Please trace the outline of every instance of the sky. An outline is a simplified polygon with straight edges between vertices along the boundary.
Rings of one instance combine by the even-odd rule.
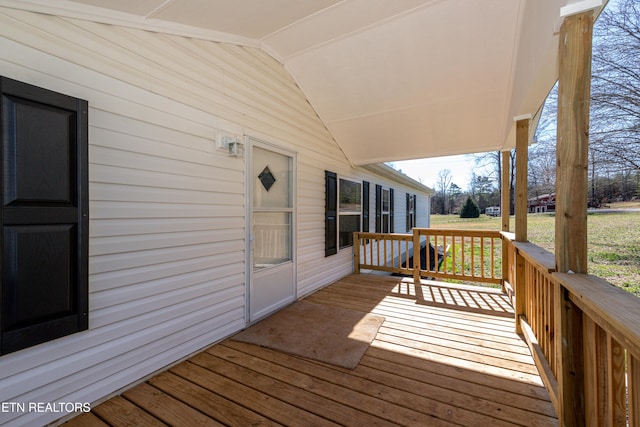
[[[392,162],[394,168],[400,170],[405,174],[427,186],[435,190],[436,184],[439,180],[438,175],[441,170],[448,169],[451,171],[452,183],[454,183],[464,190],[468,189],[472,171],[478,175],[482,175],[481,171],[475,167],[473,155],[457,155],[453,156]]]

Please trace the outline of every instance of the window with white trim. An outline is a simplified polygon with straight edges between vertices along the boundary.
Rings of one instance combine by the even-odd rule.
[[[391,188],[384,188],[380,185],[377,184],[375,188],[376,202],[376,233],[394,233],[394,190]]]
[[[340,178],[339,183],[338,228],[338,234],[339,248],[341,249],[346,247],[353,246],[353,233],[360,231],[362,211],[362,183]]]
[[[406,232],[410,231],[412,228],[416,226],[416,195],[412,194],[406,193]]]
[[[382,188],[382,208],[381,212],[382,230],[383,233],[389,233],[390,229],[390,190],[387,188]]]

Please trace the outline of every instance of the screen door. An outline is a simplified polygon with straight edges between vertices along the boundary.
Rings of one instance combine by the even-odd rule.
[[[249,321],[253,322],[294,301],[296,294],[294,257],[295,253],[294,241],[294,158],[293,154],[264,145],[256,141],[251,141],[250,176],[251,181],[250,196],[251,209],[249,247],[251,271],[249,301]]]

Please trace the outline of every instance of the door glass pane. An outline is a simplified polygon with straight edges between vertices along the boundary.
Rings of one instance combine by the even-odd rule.
[[[253,166],[252,170],[254,183],[253,186],[254,190],[253,203],[254,208],[293,208],[292,191],[292,158],[278,153],[255,147],[254,151]]]
[[[291,212],[254,212],[254,268],[258,269],[271,266],[290,261],[292,260]]]

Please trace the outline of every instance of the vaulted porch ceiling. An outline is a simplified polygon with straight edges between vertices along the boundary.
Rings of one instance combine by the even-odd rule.
[[[561,22],[561,7],[582,9],[600,1],[543,0],[167,0],[0,0],[0,5],[239,44],[261,48],[284,64],[352,163],[358,165],[389,161],[506,149],[515,146],[514,116],[537,113],[556,78],[557,32]]]

